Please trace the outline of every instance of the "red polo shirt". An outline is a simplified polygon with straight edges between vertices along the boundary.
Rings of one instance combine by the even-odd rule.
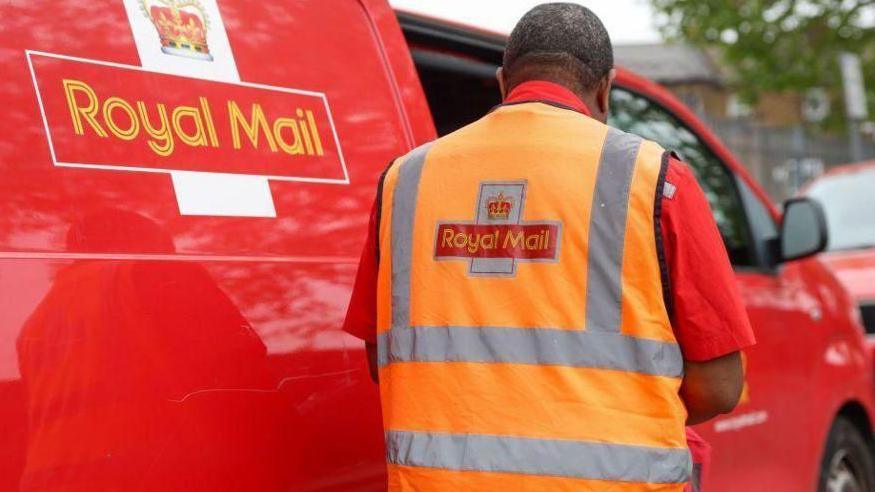
[[[685,358],[692,361],[707,361],[752,345],[755,340],[722,239],[705,196],[689,167],[676,159],[670,159],[665,180],[675,186],[674,192],[663,198],[660,222],[665,260],[669,273],[673,328]],[[376,250],[378,238],[376,209],[371,212],[369,229],[344,327],[348,333],[372,343],[376,342],[376,297],[378,262]],[[584,103],[570,91],[559,85],[543,81],[530,81],[515,87],[505,100],[505,104],[537,101],[557,104],[590,116],[590,112]]]

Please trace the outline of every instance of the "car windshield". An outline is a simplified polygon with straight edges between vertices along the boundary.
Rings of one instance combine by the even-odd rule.
[[[815,182],[806,194],[820,202],[825,210],[829,234],[828,251],[875,248],[875,167],[858,172],[846,173],[826,177]]]

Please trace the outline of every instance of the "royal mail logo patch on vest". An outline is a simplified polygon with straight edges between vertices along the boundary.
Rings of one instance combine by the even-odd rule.
[[[469,274],[479,276],[514,276],[518,262],[554,262],[558,260],[562,226],[560,221],[523,221],[527,182],[523,181],[490,181],[481,183],[473,221],[439,222],[436,227],[435,248],[435,260],[459,260],[469,262]]]

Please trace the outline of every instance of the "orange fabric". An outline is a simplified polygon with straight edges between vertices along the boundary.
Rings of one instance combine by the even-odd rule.
[[[460,472],[439,469],[389,465],[388,470],[389,490],[414,490],[418,492],[444,492],[453,491],[476,492],[677,492],[684,490],[684,486],[675,484],[653,484],[638,482],[616,482],[599,480],[570,479],[562,477],[530,475],[507,473],[469,472]]]
[[[513,364],[456,363],[406,363],[389,365],[380,371],[384,418],[396,430],[427,430],[454,433],[476,433],[494,435],[523,435],[527,437],[592,441],[609,441],[613,443],[662,447],[685,447],[682,435],[665,433],[664,429],[678,426],[677,413],[684,411],[669,400],[656,403],[654,399],[677,392],[678,379],[599,369]],[[617,408],[642,408],[641,414],[628,413],[619,424]],[[662,414],[649,413],[644,410],[655,406]],[[405,392],[405,388],[416,388],[416,392]]]
[[[418,187],[411,246],[410,326],[496,327],[509,330],[544,329],[585,330],[586,319],[589,228],[598,170],[608,127],[577,112],[536,103],[501,107],[477,122],[438,140],[427,153]],[[687,414],[679,397],[680,378],[651,376],[629,371],[514,363],[390,362],[379,371],[385,430],[558,439],[685,450],[684,420]],[[470,275],[468,261],[436,261],[436,225],[448,221],[463,223],[475,220],[481,183],[525,180],[525,202],[520,221],[560,221],[561,240],[556,261],[519,262],[512,277]],[[621,333],[627,336],[676,343],[663,301],[656,246],[653,210],[663,150],[658,145],[646,142],[641,147],[630,186],[622,272]],[[442,470],[390,465],[390,490],[683,490],[683,484],[636,484],[572,478]],[[399,171],[407,163],[405,157],[392,164],[383,185],[378,304],[378,334],[408,327],[392,327],[392,225],[393,199]]]

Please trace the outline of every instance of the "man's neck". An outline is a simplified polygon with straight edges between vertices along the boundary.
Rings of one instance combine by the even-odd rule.
[[[586,101],[569,89],[558,83],[547,80],[529,80],[516,85],[509,92],[504,99],[504,103],[517,103],[530,101],[532,102],[537,101],[555,103],[569,108],[588,116],[592,115],[590,108],[590,102]]]

